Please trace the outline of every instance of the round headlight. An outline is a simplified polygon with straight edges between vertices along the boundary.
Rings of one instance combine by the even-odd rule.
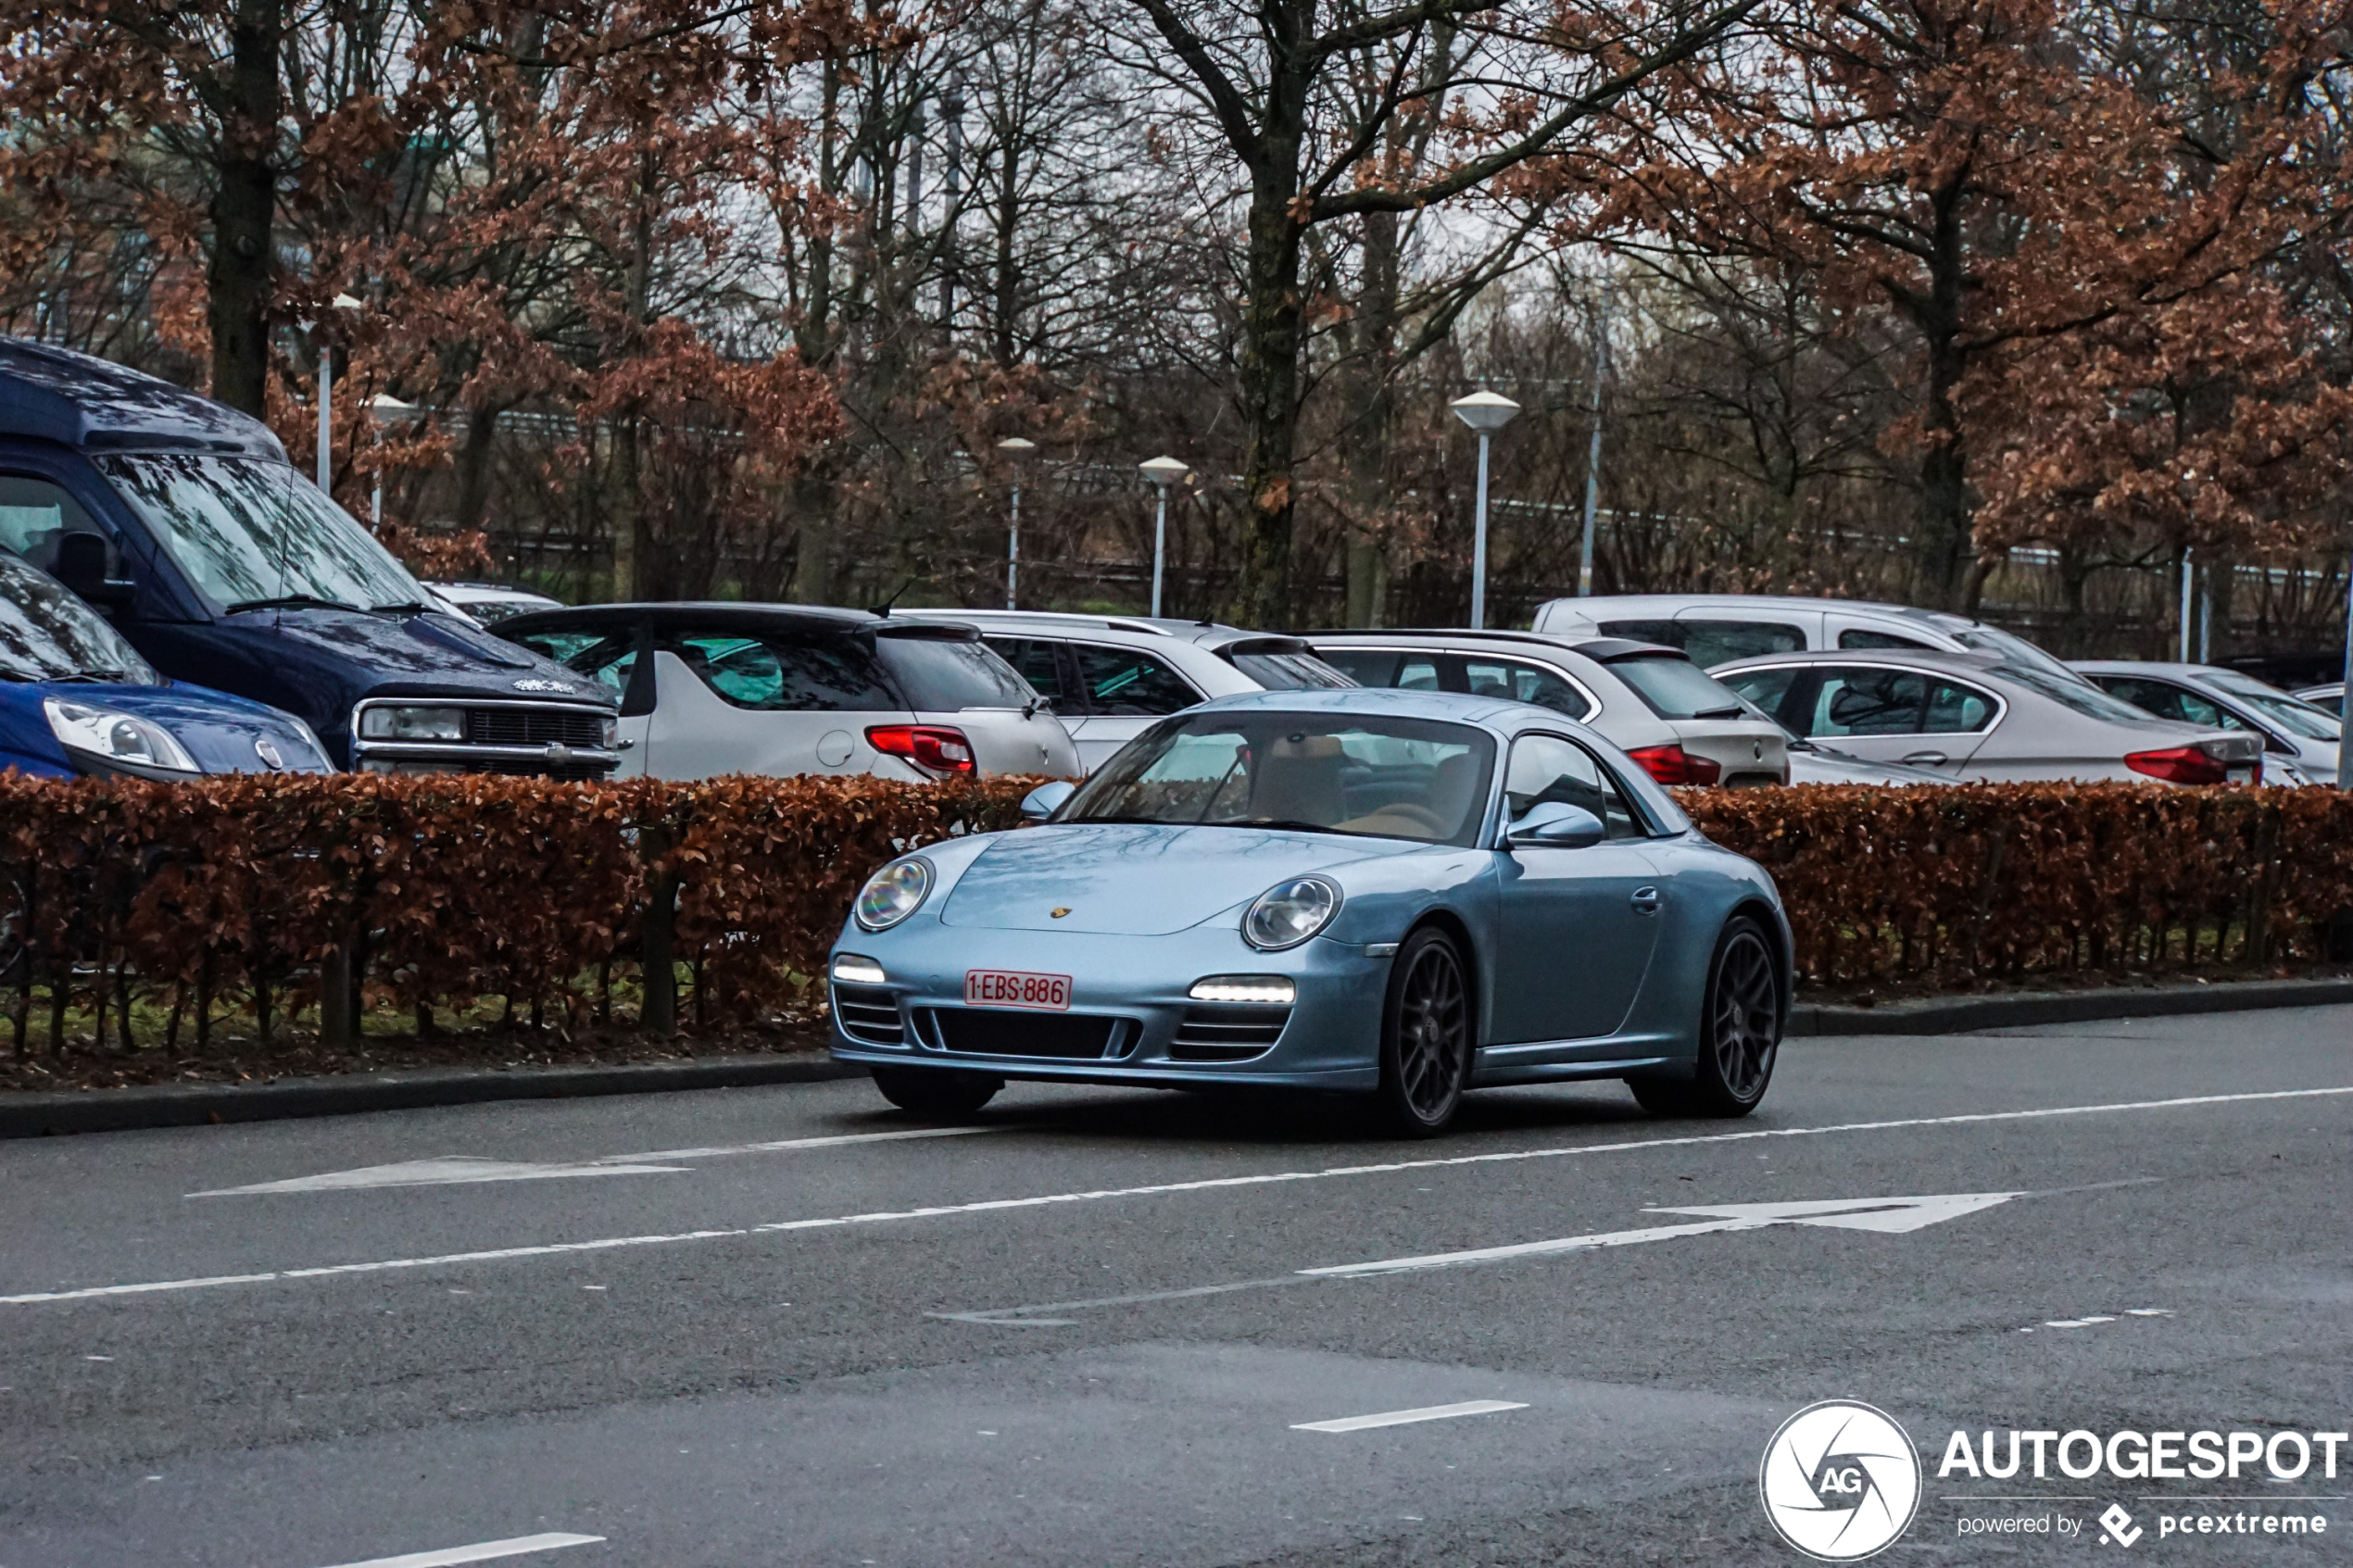
[[[1336,885],[1321,877],[1308,876],[1290,880],[1267,891],[1253,902],[1242,920],[1241,931],[1248,943],[1265,951],[1290,947],[1310,939],[1327,925],[1341,905],[1341,894]]]
[[[935,877],[929,861],[918,857],[892,862],[874,874],[862,887],[852,909],[857,924],[867,931],[877,932],[892,927],[915,912],[928,894]]]

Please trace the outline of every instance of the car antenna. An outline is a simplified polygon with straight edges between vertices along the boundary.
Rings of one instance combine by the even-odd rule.
[[[884,601],[869,608],[869,613],[883,618],[888,618],[896,602],[917,579],[912,576],[907,579]]]

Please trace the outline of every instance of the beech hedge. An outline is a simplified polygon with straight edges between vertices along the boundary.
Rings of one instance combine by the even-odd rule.
[[[803,1002],[855,888],[873,868],[908,847],[1014,825],[1028,779],[912,785],[862,778],[755,778],[597,785],[487,777],[233,777],[170,786],[133,781],[49,782],[0,773],[0,974],[19,1053],[36,1005],[49,1009],[48,1040],[62,1039],[69,1008],[122,1027],[135,1016],[169,1047],[202,1047],[221,1017],[248,1019],[263,1035],[307,1009],[331,1041],[355,1033],[363,1004],[413,1010],[421,1022],[497,997],[510,1018],[672,1030],[734,1026]],[[2158,786],[2046,784],[1887,790],[1824,787],[1681,791],[1680,800],[1710,838],[1761,860],[1775,875],[1792,914],[1802,975],[1818,983],[2208,969],[2344,955],[2353,907],[2353,797],[2333,790],[2168,789]]]

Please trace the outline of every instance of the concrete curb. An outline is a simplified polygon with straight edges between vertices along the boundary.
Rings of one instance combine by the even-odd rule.
[[[1791,1038],[1868,1035],[1934,1035],[1995,1028],[2353,1003],[2353,979],[2315,979],[2089,989],[2082,991],[1934,998],[1868,1008],[1802,1004],[1793,1009],[1786,1034]]]
[[[310,1117],[497,1101],[617,1095],[817,1082],[865,1076],[864,1067],[820,1059],[746,1055],[665,1062],[516,1069],[450,1069],[294,1079],[257,1084],[189,1084],[77,1091],[0,1094],[0,1138]]]

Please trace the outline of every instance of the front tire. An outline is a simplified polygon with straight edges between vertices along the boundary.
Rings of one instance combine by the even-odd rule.
[[[1640,1077],[1627,1081],[1644,1110],[1660,1116],[1738,1118],[1753,1112],[1769,1085],[1786,1016],[1774,948],[1759,922],[1743,914],[1727,922],[1711,960],[1701,1016],[1697,1057],[1691,1078]]]
[[[1427,1137],[1442,1133],[1454,1117],[1470,1073],[1473,1050],[1473,1010],[1466,966],[1453,942],[1442,931],[1427,927],[1408,936],[1393,962],[1386,998],[1379,1060],[1380,1084],[1376,1095],[1382,1115],[1392,1130],[1405,1136]]]
[[[971,1116],[988,1103],[1003,1086],[1003,1079],[989,1074],[954,1069],[913,1069],[874,1065],[870,1070],[876,1087],[890,1103],[912,1115],[933,1120],[957,1121]]]

